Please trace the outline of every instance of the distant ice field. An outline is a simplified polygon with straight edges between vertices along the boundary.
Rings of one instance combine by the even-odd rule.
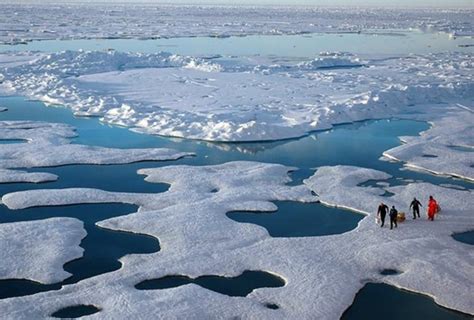
[[[36,40],[55,39],[105,39],[110,38],[147,39],[206,36],[223,38],[232,36],[302,34],[321,32],[359,32],[372,29],[384,30],[393,29],[413,29],[431,32],[445,32],[454,36],[465,35],[473,35],[472,9],[399,9],[299,7],[217,6],[150,5],[137,4],[129,6],[117,4],[112,8],[102,4],[59,4],[52,6],[8,4],[0,4],[3,18],[0,22],[0,42],[15,44]]]

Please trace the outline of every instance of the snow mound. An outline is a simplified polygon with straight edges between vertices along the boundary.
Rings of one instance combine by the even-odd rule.
[[[335,68],[341,68],[360,67],[365,64],[358,58],[350,54],[338,53],[320,53],[320,56],[310,61],[306,62],[299,63],[298,65],[301,69],[310,70],[326,69]]]
[[[220,66],[198,58],[182,56],[165,52],[161,52],[149,54],[141,53],[129,53],[114,51],[71,51],[69,50],[60,52],[40,55],[34,62],[34,66],[31,62],[27,65],[23,64],[19,65],[19,70],[23,69],[26,72],[45,73],[54,74],[60,76],[71,76],[89,74],[118,70],[123,70],[139,68],[157,68],[180,67],[205,71],[219,71]]]
[[[0,223],[0,241],[2,244],[2,249],[0,252],[0,279],[26,279],[47,284],[58,283],[72,275],[63,270],[63,265],[67,262],[82,257],[83,249],[79,246],[82,239],[86,236],[86,232],[81,221],[71,218],[52,218],[48,219],[23,222],[5,223]]]

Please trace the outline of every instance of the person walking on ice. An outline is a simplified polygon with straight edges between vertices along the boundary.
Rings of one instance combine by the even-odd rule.
[[[428,207],[427,215],[428,213],[428,219],[432,221],[434,221],[434,217],[435,215],[438,211],[438,205],[436,200],[430,194],[429,198]]]
[[[413,219],[417,219],[416,218],[417,215],[419,219],[420,217],[420,206],[422,206],[422,204],[415,198],[414,198],[410,205],[410,209],[414,210],[413,211]]]
[[[393,207],[390,209],[389,217],[390,215],[390,231],[393,227],[394,224],[396,229],[397,227],[397,218],[398,212],[395,208],[395,206],[391,206]]]
[[[387,211],[389,210],[388,206],[386,205],[382,202],[382,204],[381,202],[378,208],[377,215],[379,218],[380,216],[381,223],[381,227],[383,227]]]

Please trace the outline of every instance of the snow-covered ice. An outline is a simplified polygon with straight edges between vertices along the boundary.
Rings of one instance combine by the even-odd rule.
[[[383,30],[400,29],[415,29],[427,32],[446,32],[454,36],[473,35],[472,8],[448,9],[438,9],[354,8],[340,8],[280,6],[276,7],[262,6],[199,6],[134,4],[133,6],[116,4],[113,9],[104,4],[56,4],[52,6],[44,6],[32,4],[1,3],[2,18],[0,22],[0,42],[15,44],[33,40],[98,38],[119,39],[125,38],[150,39],[173,37],[205,36],[218,37],[257,35],[301,34],[319,32],[373,32],[373,29]]]
[[[4,319],[26,319],[46,317],[61,308],[74,305],[95,305],[101,310],[90,319],[135,318],[153,314],[168,319],[191,314],[201,318],[338,319],[366,282],[381,282],[432,296],[438,304],[473,315],[474,255],[472,248],[453,239],[451,234],[474,230],[472,190],[439,186],[412,180],[401,186],[389,186],[390,175],[371,169],[346,166],[320,167],[303,185],[289,186],[288,171],[296,169],[280,165],[249,162],[232,162],[213,166],[172,166],[139,170],[149,183],[170,183],[169,191],[157,194],[124,193],[82,188],[22,191],[3,195],[1,202],[11,209],[91,203],[126,203],[140,206],[137,212],[96,223],[102,228],[150,235],[160,239],[161,251],[151,254],[135,254],[121,257],[122,268],[65,286],[59,290],[0,300],[0,308]],[[369,119],[396,118],[430,121],[431,128],[415,137],[401,137],[402,145],[384,152],[383,158],[402,162],[409,168],[474,180],[473,137],[474,66],[471,53],[452,52],[387,56],[358,56],[345,52],[322,52],[306,59],[273,59],[269,57],[197,57],[166,53],[128,53],[111,51],[20,52],[0,53],[0,95],[16,94],[70,108],[76,116],[100,116],[103,122],[126,126],[145,133],[214,141],[260,141],[300,137],[314,130],[327,129],[337,124]],[[263,8],[253,7],[118,5],[112,10],[101,5],[60,5],[48,6],[1,4],[0,42],[13,44],[44,39],[134,38],[147,39],[166,37],[302,34],[312,32],[377,32],[411,28],[460,35],[473,35],[472,10],[396,9]],[[23,168],[57,166],[71,164],[116,164],[147,160],[173,160],[190,154],[167,149],[115,149],[74,144],[75,130],[68,125],[28,121],[0,121],[0,139],[20,141],[0,145],[0,183],[53,181],[58,177],[49,173],[19,171]],[[45,283],[59,282],[70,275],[62,269],[63,264],[83,254],[79,244],[85,233],[81,222],[67,217],[35,221],[0,224],[0,236],[7,249],[0,252],[0,279],[22,278]],[[225,214],[230,211],[275,211],[274,201],[316,202],[366,214],[354,231],[321,237],[272,238],[263,226],[232,221]],[[169,275],[184,275],[193,278],[206,275],[236,276],[247,270],[262,270],[279,276],[287,282],[283,288],[258,288],[246,297],[228,297],[192,284],[171,289],[140,291],[133,286],[142,281]],[[443,209],[435,221],[408,220],[392,231],[375,225],[374,213],[381,200],[405,212],[414,195],[425,203],[428,196],[433,194]],[[379,273],[387,268],[401,273],[384,277]],[[265,308],[266,303],[279,305],[278,311]],[[372,186],[360,185],[369,180],[378,181]]]
[[[43,182],[56,180],[57,176],[47,173],[31,173],[12,169],[18,168],[46,167],[73,164],[121,164],[147,160],[174,160],[191,154],[164,148],[134,149],[118,149],[72,144],[71,140],[76,134],[73,127],[63,124],[28,121],[0,121],[0,138],[5,139],[24,140],[25,142],[10,144],[0,144],[0,183],[13,182]]]
[[[441,119],[432,121],[432,127],[419,136],[401,137],[404,144],[391,149],[384,152],[384,156],[390,159],[394,159],[405,162],[406,166],[427,171],[438,174],[448,175],[462,178],[474,181],[474,158],[472,152],[474,149],[474,109],[461,105],[455,105],[443,111],[446,112]]]
[[[150,183],[163,182],[172,184],[168,191],[160,194],[138,194],[106,192],[94,189],[36,190],[12,193],[4,196],[1,200],[12,209],[46,204],[57,205],[90,202],[117,202],[134,203],[140,206],[138,212],[98,222],[101,227],[150,235],[159,238],[162,249],[154,254],[124,256],[121,269],[65,286],[60,290],[0,301],[5,318],[25,319],[33,317],[44,317],[63,307],[81,304],[93,304],[102,310],[91,319],[132,318],[145,314],[172,318],[192,310],[195,316],[205,318],[231,318],[235,317],[267,319],[310,318],[337,319],[352,302],[357,292],[368,282],[382,282],[430,295],[441,305],[474,314],[472,286],[474,256],[470,246],[453,240],[451,233],[474,229],[472,213],[473,199],[471,191],[445,188],[425,183],[412,183],[407,186],[387,187],[363,187],[359,184],[370,179],[380,180],[389,179],[389,175],[375,170],[344,166],[319,168],[315,175],[306,181],[307,186],[287,186],[289,168],[279,165],[248,162],[232,162],[214,166],[174,166],[139,170]],[[317,193],[320,200],[329,205],[349,208],[367,215],[354,230],[343,234],[320,237],[288,238],[272,238],[265,229],[257,225],[237,223],[226,217],[225,213],[234,210],[268,211],[275,210],[274,200],[313,201],[318,198],[310,195],[310,189]],[[210,291],[193,284],[171,289],[139,291],[133,287],[141,281],[171,275],[185,275],[193,278],[205,275],[237,276],[246,270],[262,270],[276,274],[286,281],[285,287],[256,289],[246,297],[230,297]],[[374,223],[374,211],[381,200],[405,210],[414,195],[424,201],[430,193],[435,196],[443,208],[440,218],[431,223],[423,219],[401,223],[396,230],[381,228]],[[390,268],[401,271],[399,275],[383,276],[379,271]],[[276,303],[281,309],[269,310],[264,303]],[[395,193],[393,197],[381,197],[385,190]]]
[[[79,245],[81,241],[86,235],[82,222],[76,219],[70,218],[52,218],[48,219],[22,222],[4,223],[0,223],[0,242],[2,245],[2,250],[0,250],[0,279],[26,279],[47,284],[59,282],[69,277],[71,274],[63,270],[63,265],[67,262],[82,257],[83,250]]]
[[[443,104],[462,102],[473,98],[473,67],[471,54],[451,53],[406,56],[389,59],[363,59],[349,54],[335,53],[323,53],[314,59],[293,64],[246,65],[236,68],[223,62],[173,55],[168,53],[144,54],[113,52],[78,52],[66,51],[38,57],[36,53],[29,62],[12,67],[0,67],[4,80],[0,87],[3,93],[20,94],[54,104],[62,104],[72,109],[76,115],[100,115],[105,122],[129,126],[137,130],[153,134],[217,141],[249,141],[272,140],[297,137],[314,130],[326,129],[335,124],[368,119],[402,116],[425,120],[442,117],[443,112],[437,115],[429,104],[437,104],[437,111],[442,111]]]

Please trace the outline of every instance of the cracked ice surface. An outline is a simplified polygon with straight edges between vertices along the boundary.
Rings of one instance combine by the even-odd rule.
[[[406,166],[418,169],[426,170],[434,173],[455,176],[474,181],[474,159],[472,151],[474,151],[474,109],[458,104],[446,110],[443,118],[434,120],[430,129],[424,132],[419,136],[413,136],[401,137],[404,144],[383,152],[386,158],[407,162]]]
[[[454,35],[472,35],[474,29],[472,21],[473,10],[468,8],[458,9],[415,9],[338,8],[292,7],[196,6],[170,5],[116,5],[112,8],[98,4],[56,4],[52,6],[43,6],[31,4],[12,4],[2,3],[0,7],[2,18],[0,22],[0,43],[22,43],[26,41],[50,39],[119,38],[155,39],[160,37],[205,36],[223,37],[262,34],[276,35],[283,34],[298,34],[314,32],[356,32],[373,29],[407,29],[412,28],[427,31],[439,31],[448,32]]]
[[[27,279],[47,284],[59,282],[69,277],[71,274],[63,270],[63,265],[67,262],[82,257],[83,249],[79,246],[81,241],[86,235],[82,222],[76,219],[70,218],[53,218],[41,220],[22,222],[4,223],[0,224],[0,242],[2,245],[2,250],[0,250],[0,279]]]
[[[369,281],[379,281],[431,295],[442,305],[473,314],[472,296],[474,255],[469,246],[452,240],[451,233],[465,231],[474,227],[471,208],[474,204],[471,191],[448,189],[424,183],[415,183],[400,187],[360,187],[356,185],[369,179],[388,179],[389,175],[375,170],[343,166],[320,168],[306,183],[327,204],[347,207],[367,214],[355,230],[343,234],[320,237],[290,238],[271,238],[265,229],[256,225],[237,223],[226,217],[225,212],[235,210],[269,211],[276,209],[273,200],[314,201],[307,186],[287,186],[289,168],[279,165],[248,162],[233,162],[214,166],[176,166],[139,170],[150,183],[163,182],[172,184],[168,191],[160,194],[138,194],[107,192],[94,189],[38,190],[12,193],[4,196],[1,201],[13,209],[49,203],[55,205],[90,202],[119,202],[134,203],[140,206],[138,212],[98,222],[101,227],[147,234],[159,238],[163,249],[153,254],[124,256],[121,269],[65,286],[60,290],[0,301],[5,319],[23,319],[45,317],[62,307],[80,304],[92,304],[103,309],[91,319],[134,318],[158,313],[164,318],[174,318],[192,311],[193,316],[204,318],[315,319],[336,319],[351,304],[357,292]],[[191,284],[171,289],[140,291],[133,286],[144,280],[178,274],[194,277],[211,274],[235,276],[246,270],[262,270],[275,273],[285,279],[286,285],[281,288],[263,288],[255,290],[246,297],[228,297]],[[373,212],[380,201],[387,200],[401,209],[406,207],[415,193],[422,200],[432,193],[444,207],[441,217],[434,222],[420,221],[407,221],[391,232],[374,224]],[[380,275],[380,271],[388,268],[400,270],[402,274],[388,277]],[[280,305],[279,310],[270,310],[264,307],[265,302]],[[392,198],[381,197],[385,189],[395,194]]]
[[[26,140],[24,143],[6,144],[0,144],[0,183],[13,182],[43,182],[57,180],[57,175],[46,173],[31,173],[12,169],[19,168],[24,168],[58,166],[72,164],[120,164],[148,160],[174,160],[190,154],[163,148],[137,149],[118,149],[72,144],[71,139],[77,135],[71,126],[62,124],[28,121],[0,121],[0,136],[4,139]]]

